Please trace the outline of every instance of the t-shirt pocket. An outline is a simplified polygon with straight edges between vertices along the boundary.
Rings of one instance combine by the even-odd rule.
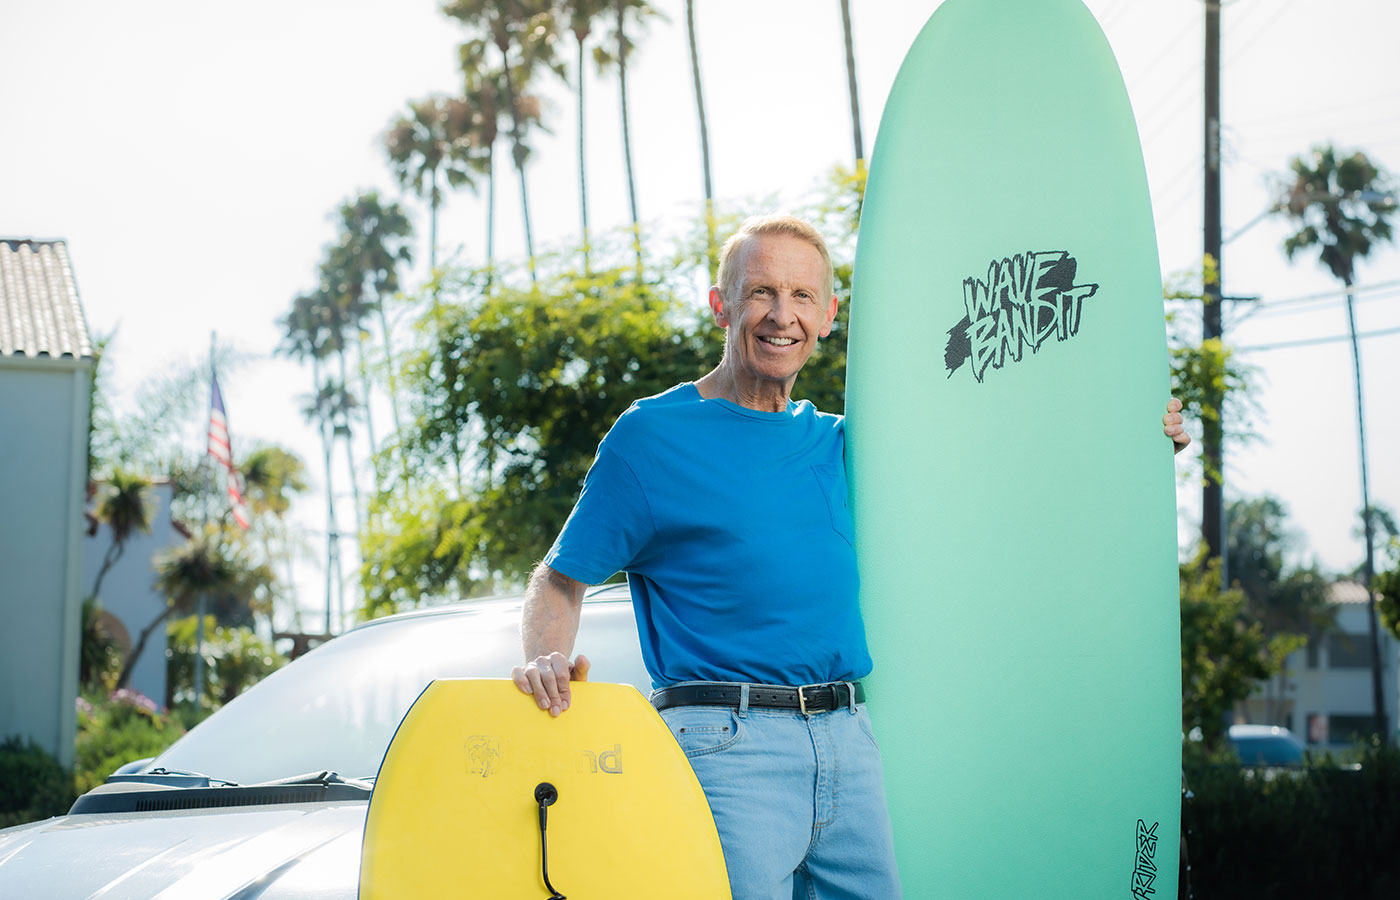
[[[812,469],[824,497],[830,517],[832,528],[839,533],[848,544],[854,545],[853,519],[847,501],[847,484],[843,465],[812,465]]]

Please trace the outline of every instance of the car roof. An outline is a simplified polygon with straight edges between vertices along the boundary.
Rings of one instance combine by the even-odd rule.
[[[1291,737],[1292,733],[1289,729],[1279,726],[1255,724],[1239,724],[1230,726],[1228,735],[1232,739],[1245,739],[1278,736]]]

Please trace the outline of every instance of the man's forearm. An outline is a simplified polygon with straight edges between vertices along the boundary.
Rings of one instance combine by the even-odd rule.
[[[577,634],[582,601],[585,585],[541,563],[532,573],[527,586],[522,617],[522,645],[526,662],[557,652],[566,657],[571,655]]]

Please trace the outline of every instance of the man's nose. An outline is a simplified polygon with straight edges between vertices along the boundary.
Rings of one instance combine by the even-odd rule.
[[[769,318],[777,324],[782,325],[790,324],[795,318],[796,301],[792,296],[784,292],[780,292],[775,294],[769,310]]]

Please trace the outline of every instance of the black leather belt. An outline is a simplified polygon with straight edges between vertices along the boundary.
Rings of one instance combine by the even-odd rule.
[[[749,685],[749,706],[756,708],[792,709],[807,714],[824,712],[848,707],[852,702],[859,704],[865,701],[863,686],[858,682],[836,682],[796,687],[761,685]],[[677,706],[722,706],[738,708],[743,685],[727,683],[705,683],[701,684],[680,684],[658,689],[651,695],[651,701],[658,711]]]

